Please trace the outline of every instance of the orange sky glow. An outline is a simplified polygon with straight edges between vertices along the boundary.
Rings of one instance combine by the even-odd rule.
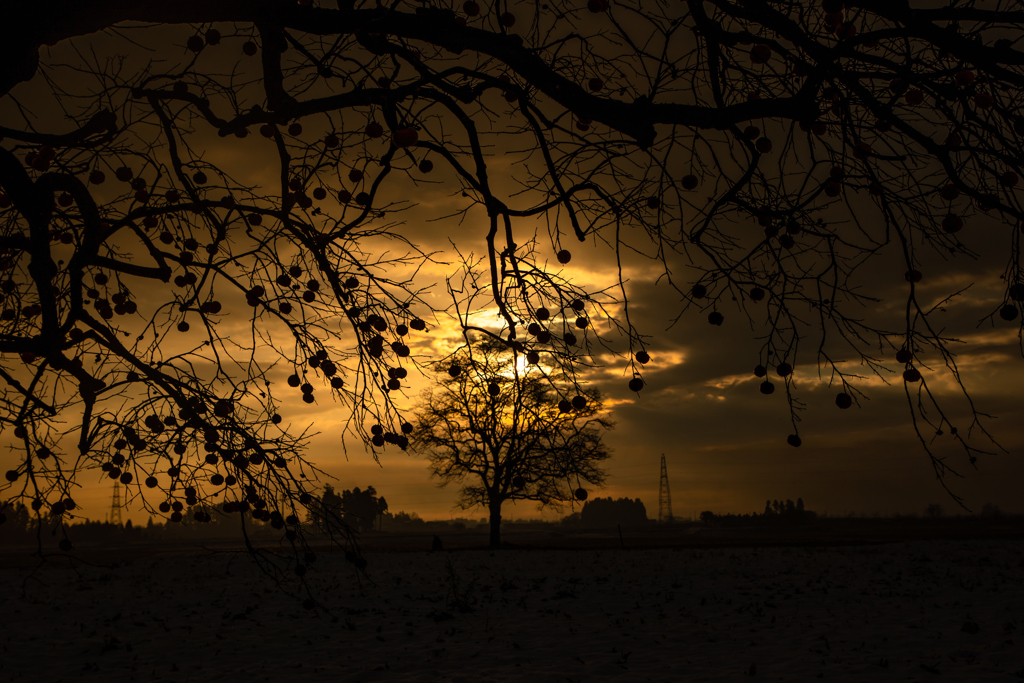
[[[686,304],[649,259],[657,245],[640,239],[637,253],[623,251],[620,264],[610,246],[595,240],[571,244],[572,262],[559,267],[549,219],[518,219],[520,242],[537,237],[537,248],[550,267],[591,292],[611,288],[607,309],[588,308],[592,325],[607,336],[609,348],[595,347],[595,366],[581,375],[586,383],[603,391],[608,415],[617,425],[605,438],[612,450],[607,487],[590,495],[641,498],[650,517],[657,517],[660,457],[666,455],[675,517],[694,518],[701,512],[762,512],[766,499],[803,498],[808,509],[830,514],[919,513],[936,501],[952,513],[957,507],[939,485],[910,417],[915,388],[908,395],[892,352],[873,339],[866,344],[885,361],[877,375],[839,345],[829,355],[847,370],[860,376],[853,408],[839,411],[834,401],[838,389],[818,349],[813,325],[801,342],[791,388],[798,392],[801,448],[786,445],[793,430],[782,381],[773,395],[762,395],[753,371],[764,343],[764,308],[744,297],[721,300],[724,325],[709,325],[708,310]],[[972,511],[992,502],[1008,512],[1024,513],[1024,406],[1021,401],[1024,376],[1019,325],[986,318],[1004,297],[1003,270],[1008,227],[990,218],[977,218],[961,238],[978,256],[975,260],[923,255],[927,270],[920,289],[935,305],[967,286],[965,293],[943,304],[934,321],[948,335],[973,406],[989,416],[972,425],[969,403],[939,357],[921,357],[919,364],[932,391],[945,402],[947,419],[988,451],[973,467],[950,432],[923,434],[924,442],[964,477],[949,476],[947,482]],[[308,455],[337,490],[373,485],[393,511],[416,512],[425,519],[483,518],[487,511],[456,509],[457,487],[440,488],[429,478],[424,454],[387,448],[375,459],[365,444],[344,431],[351,412],[324,393],[308,405],[284,383],[293,370],[280,362],[267,375],[282,401],[283,427],[314,432]],[[406,210],[389,216],[403,236],[433,258],[418,271],[419,284],[431,284],[423,299],[442,311],[451,305],[445,282],[460,272],[459,254],[482,257],[488,217],[478,205],[454,216],[466,206],[453,172],[439,166],[429,178],[406,177],[388,187],[385,199],[404,204]],[[231,170],[236,182],[256,188],[272,188],[277,179],[274,144],[255,134],[242,141],[202,132],[205,160]],[[429,331],[410,334],[412,357],[419,364],[396,400],[411,415],[433,372],[424,364],[451,353],[462,341],[456,322],[444,315],[428,320]],[[880,254],[862,269],[863,291],[880,299],[865,315],[900,320],[905,302],[904,268],[889,254]],[[611,323],[627,314],[636,328],[649,337],[643,391],[629,391],[628,345]],[[105,519],[110,509],[111,482],[98,470],[83,477],[77,499],[82,517]],[[512,141],[495,148],[489,172],[511,203],[522,170]],[[220,335],[252,341],[251,317],[239,295],[218,323]],[[505,519],[557,519],[573,511],[573,506],[539,511],[533,503],[506,506]],[[719,187],[719,179],[708,176],[702,188],[670,211],[694,215]],[[484,295],[473,301],[474,322],[499,331],[501,321],[492,303]],[[676,253],[665,262],[678,282],[689,283],[695,268]],[[136,293],[141,308],[155,309],[165,292],[154,286]],[[370,253],[403,252],[402,245],[381,237],[362,246]],[[125,517],[144,524],[148,515],[134,499],[138,487],[128,493]],[[41,84],[34,80],[13,91],[24,99],[46,102]],[[0,470],[15,463],[9,432],[0,434]],[[168,355],[200,338],[184,334],[164,341]],[[629,306],[612,301],[621,266]],[[0,114],[11,120],[16,108],[9,98],[0,102]],[[63,43],[47,53],[53,61],[71,54]],[[849,220],[848,207],[835,207],[836,221]],[[258,347],[255,354],[269,364],[276,356]],[[341,212],[338,202],[328,197],[323,210]],[[504,103],[496,92],[485,94],[496,109]],[[401,278],[407,265],[389,269],[390,277]],[[109,50],[128,49],[108,35]],[[867,212],[862,199],[851,198],[851,204]],[[987,443],[982,428],[995,440]]]

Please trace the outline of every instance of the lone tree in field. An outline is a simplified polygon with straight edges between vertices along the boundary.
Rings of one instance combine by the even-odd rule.
[[[421,267],[449,257],[421,249],[401,219],[458,214],[459,241],[478,240],[480,260],[470,277],[505,324],[499,339],[558,368],[549,395],[579,395],[592,345],[618,330],[624,383],[641,392],[647,340],[631,323],[628,282],[596,293],[557,275],[580,241],[649,257],[686,308],[736,331],[734,317],[749,318],[765,341],[750,363],[770,394],[769,367],[784,387],[792,415],[789,444],[800,445],[794,375],[817,372],[832,385],[839,410],[858,402],[861,373],[901,379],[916,430],[940,479],[951,466],[930,449],[934,432],[977,459],[978,411],[956,419],[939,405],[929,380],[943,376],[964,387],[937,310],[918,290],[949,260],[973,256],[981,229],[1004,244],[1002,296],[987,313],[993,324],[1020,328],[1019,302],[1024,296],[1020,259],[1024,54],[1018,47],[1024,13],[1007,0],[917,8],[898,0],[800,2],[635,0],[550,0],[544,4],[292,0],[34,0],[0,23],[0,425],[12,451],[0,495],[66,520],[80,484],[109,475],[150,512],[179,522],[184,505],[220,495],[220,511],[268,518],[301,546],[300,508],[313,504],[317,471],[304,457],[309,435],[289,415],[289,403],[340,403],[350,413],[347,435],[380,449],[407,447],[406,422],[394,401],[429,329],[447,320],[421,296],[432,279]],[[886,257],[896,264],[891,286],[867,282],[865,265]],[[450,201],[435,211],[408,211],[424,196]],[[617,307],[598,333],[603,304]]]
[[[601,437],[613,425],[603,414],[600,397],[594,390],[559,399],[539,368],[529,364],[519,367],[514,356],[502,343],[490,339],[471,345],[436,367],[439,378],[436,388],[428,389],[422,397],[414,432],[413,447],[428,456],[431,475],[438,478],[442,487],[452,483],[461,484],[459,506],[465,511],[482,505],[489,511],[489,540],[491,548],[500,546],[501,509],[505,502],[536,501],[541,507],[587,500],[587,486],[602,486],[606,475],[599,465],[611,455]]]

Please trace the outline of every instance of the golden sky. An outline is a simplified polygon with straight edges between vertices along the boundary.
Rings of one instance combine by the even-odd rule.
[[[762,511],[765,499],[802,497],[809,509],[830,513],[919,513],[936,501],[951,511],[956,507],[940,486],[912,424],[910,401],[891,350],[875,350],[887,362],[875,374],[831,336],[829,354],[848,372],[864,376],[855,386],[864,393],[848,411],[835,407],[837,391],[817,350],[818,338],[811,325],[800,343],[792,386],[800,403],[801,448],[787,446],[786,437],[793,432],[782,381],[776,377],[776,393],[762,396],[752,369],[761,362],[766,310],[749,301],[722,300],[717,309],[726,317],[723,326],[709,325],[706,310],[685,304],[648,257],[657,246],[641,235],[633,243],[642,253],[623,252],[622,268],[631,321],[642,334],[649,335],[646,386],[638,395],[628,390],[627,344],[609,321],[593,310],[591,321],[606,336],[612,352],[602,352],[586,380],[604,393],[616,429],[606,438],[613,451],[607,488],[591,495],[640,497],[652,518],[657,516],[660,456],[666,455],[675,516],[687,518],[709,509],[718,512]],[[934,393],[942,400],[948,421],[985,451],[973,468],[949,431],[923,434],[928,446],[966,478],[948,477],[947,483],[974,510],[991,501],[1006,511],[1024,512],[1019,486],[1024,479],[1024,414],[1020,400],[1024,377],[1019,324],[986,319],[1004,298],[1003,270],[1010,227],[988,218],[974,220],[960,238],[978,257],[949,259],[937,252],[923,254],[920,292],[936,304],[957,291],[966,290],[939,310],[932,323],[959,342],[950,344],[976,410],[992,416],[972,425],[970,406],[938,357],[922,356],[918,365]],[[456,488],[437,489],[421,455],[388,448],[377,463],[361,442],[340,433],[349,415],[345,407],[327,400],[306,406],[297,397],[282,410],[287,425],[316,432],[309,458],[325,471],[336,488],[373,485],[395,511],[417,512],[425,518],[482,517],[485,511],[455,510]],[[397,179],[383,199],[405,203],[396,231],[436,259],[420,272],[420,284],[434,284],[425,298],[439,308],[447,307],[444,279],[459,272],[457,253],[483,255],[488,221],[479,206],[452,217],[467,206],[453,173],[438,162],[432,175]],[[555,244],[543,219],[517,219],[514,225],[521,244],[536,235],[541,256],[555,269],[557,247],[569,245],[574,257],[562,272],[578,285],[593,291],[617,284],[616,254],[603,242],[578,243],[563,235]],[[256,134],[240,141],[203,131],[192,137],[207,162],[229,169],[238,183],[270,189],[277,180],[273,144]],[[891,322],[902,318],[907,286],[897,255],[885,250],[860,269],[861,291],[880,300],[865,307],[864,317]],[[514,141],[506,139],[490,149],[489,173],[511,204],[525,174]],[[703,170],[703,185],[683,203],[668,208],[667,222],[684,220],[725,183],[711,173],[715,164],[696,148],[685,155]],[[414,355],[424,362],[450,351],[460,340],[450,319],[431,321],[431,332],[412,335]],[[103,519],[109,507],[110,483],[97,472],[76,497],[84,516]],[[33,102],[40,123],[62,120],[39,77],[14,89],[19,102]],[[665,262],[678,283],[693,282],[692,254],[673,254]],[[243,303],[240,316],[223,318],[221,334],[244,335],[250,330]],[[112,53],[142,49],[128,46],[129,33],[106,36],[95,44]],[[410,411],[428,379],[415,374],[398,403]],[[44,53],[44,60],[82,59],[67,41]],[[863,199],[852,199],[850,206],[832,210],[835,220],[849,220],[848,210],[867,210]],[[541,515],[531,504],[507,508],[506,519]],[[153,288],[136,293],[141,306],[158,304],[163,291]],[[160,39],[179,43],[191,28],[163,28]],[[14,101],[0,100],[0,114],[6,122],[18,119]],[[483,95],[494,111],[512,111],[496,91]],[[401,247],[380,238],[363,246],[378,253]],[[669,175],[682,176],[682,155],[670,156]],[[494,311],[481,304],[481,320],[498,323]],[[282,366],[270,374],[282,386],[290,370]],[[0,468],[8,470],[16,456],[0,452]],[[140,523],[146,516],[130,504],[127,516]],[[212,47],[201,59],[217,65],[219,58]],[[366,152],[379,155],[388,145],[384,139]],[[616,304],[607,313],[618,320],[626,311]],[[238,39],[225,40],[222,50],[237,49]],[[543,513],[550,519],[572,511],[565,509]],[[324,210],[341,211],[329,197]],[[312,132],[325,122],[306,122]],[[986,443],[983,428],[996,443]]]

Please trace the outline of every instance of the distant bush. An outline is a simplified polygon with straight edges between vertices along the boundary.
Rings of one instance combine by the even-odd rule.
[[[640,499],[621,498],[617,499],[597,497],[586,502],[580,512],[579,522],[584,526],[604,527],[620,525],[644,525],[648,520],[645,507]]]
[[[995,518],[996,517],[1002,517],[1003,513],[998,505],[991,503],[985,503],[981,509],[980,514],[983,517]]]

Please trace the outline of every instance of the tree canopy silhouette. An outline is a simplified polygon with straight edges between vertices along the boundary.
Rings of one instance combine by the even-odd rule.
[[[631,389],[642,391],[647,338],[631,323],[628,284],[592,292],[558,274],[578,242],[605,244],[618,260],[632,251],[652,259],[685,308],[701,309],[714,326],[746,315],[764,338],[755,371],[769,394],[768,367],[782,379],[792,411],[791,445],[800,445],[794,372],[813,366],[835,386],[840,410],[857,402],[866,372],[888,379],[896,362],[917,432],[940,479],[952,466],[930,450],[931,433],[946,429],[975,463],[979,413],[958,431],[932,392],[930,379],[944,375],[963,388],[955,355],[920,287],[947,260],[973,257],[981,225],[1006,246],[1001,299],[989,311],[995,324],[1020,326],[1020,207],[1022,52],[1016,48],[1024,13],[1007,1],[915,7],[905,1],[727,2],[610,0],[486,3],[253,0],[178,0],[174,2],[35,0],[0,26],[0,381],[0,424],[18,453],[3,482],[5,497],[42,501],[57,518],[73,509],[76,486],[101,468],[155,514],[171,500],[197,501],[223,491],[230,511],[301,518],[293,508],[309,505],[316,469],[304,456],[309,433],[290,424],[284,402],[338,402],[351,411],[346,433],[379,449],[407,447],[408,425],[395,403],[424,332],[444,320],[422,295],[432,278],[420,269],[443,258],[420,248],[400,218],[434,187],[449,194],[482,246],[466,280],[485,293],[506,327],[496,337],[559,368],[554,395],[575,395],[593,344],[602,340],[590,316],[615,304],[610,321],[629,344],[622,361]],[[893,261],[901,286],[878,288],[870,262]]]
[[[517,355],[500,342],[486,337],[482,342],[468,346],[450,360],[438,364],[439,385],[425,391],[420,403],[413,439],[414,448],[428,456],[431,474],[440,480],[440,485],[461,484],[459,504],[463,510],[483,506],[489,511],[489,541],[492,548],[500,545],[501,508],[506,501],[536,501],[541,507],[587,500],[587,486],[602,486],[606,475],[599,465],[611,455],[602,440],[603,432],[613,426],[604,414],[599,394],[593,389],[569,398],[557,399],[543,371],[535,365],[518,366]]]

